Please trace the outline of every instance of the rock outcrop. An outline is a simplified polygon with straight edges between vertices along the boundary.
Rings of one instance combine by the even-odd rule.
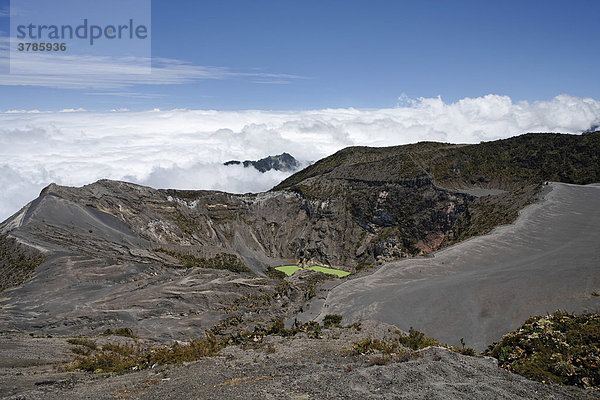
[[[252,167],[263,173],[272,170],[286,172],[293,172],[299,169],[301,165],[301,163],[288,153],[285,152],[279,155],[271,156],[255,161],[249,160],[243,161],[233,160],[225,162],[224,165],[243,165],[245,168]]]

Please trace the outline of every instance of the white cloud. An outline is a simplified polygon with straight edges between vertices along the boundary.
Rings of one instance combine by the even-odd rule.
[[[600,101],[563,95],[548,101],[514,103],[506,96],[489,95],[484,97],[463,99],[454,103],[445,103],[439,98],[425,98],[409,101],[405,107],[372,110],[336,109],[279,112],[265,111],[158,110],[135,112],[125,110],[101,112],[35,112],[11,110],[0,114],[0,183],[3,189],[0,196],[0,221],[37,196],[41,188],[53,181],[60,184],[80,186],[102,178],[127,180],[158,187],[214,189],[238,192],[257,191],[269,189],[289,174],[274,172],[262,174],[250,168],[221,166],[223,162],[233,159],[257,159],[286,151],[303,161],[317,160],[344,147],[352,145],[382,146],[403,144],[426,140],[468,143],[504,138],[527,132],[546,131],[578,133],[600,123]]]
[[[82,112],[85,112],[86,110],[86,109],[79,107],[81,108],[74,109],[72,108],[60,110],[59,112],[64,113]]]
[[[35,86],[55,88],[109,90],[123,89],[136,85],[161,85],[188,84],[199,80],[214,79],[220,80],[229,79],[251,79],[256,83],[259,78],[261,83],[284,83],[283,78],[287,81],[300,77],[284,74],[276,74],[237,72],[223,67],[210,67],[194,65],[180,60],[157,58],[152,59],[151,73],[146,73],[150,59],[132,58],[116,58],[106,57],[35,54],[30,57],[22,56],[17,60],[11,60],[11,68],[15,68],[21,73],[15,73],[0,75],[0,85],[11,86]],[[44,73],[40,72],[39,65],[44,65]]]
[[[112,96],[132,98],[150,99],[164,97],[167,96],[163,94],[153,93],[130,92],[126,91],[113,91],[111,92],[107,91],[102,92],[90,92],[84,93],[85,95],[100,96]]]
[[[188,84],[201,80],[241,79],[256,83],[269,84],[283,84],[302,77],[289,74],[235,71],[225,67],[201,66],[180,60],[167,58],[117,57],[85,55],[74,55],[50,53],[19,53],[19,57],[13,57],[10,63],[12,74],[0,74],[0,86],[34,86],[67,89],[101,90],[105,92],[94,92],[90,94],[146,98],[157,97],[157,95],[134,92],[123,90],[136,85],[171,85]],[[9,61],[10,38],[0,36],[0,62],[5,64]]]
[[[278,184],[291,174],[278,171],[269,171],[262,173],[254,168],[245,168],[241,165],[234,165],[226,166],[221,163],[204,163],[200,162],[184,168],[174,165],[170,167],[160,167],[154,168],[147,178],[141,181],[142,184],[154,187],[167,188],[191,189],[204,188],[237,193],[256,192],[264,191]],[[131,177],[133,181],[136,177]]]
[[[20,209],[23,206],[36,197],[40,190],[47,184],[46,182],[56,179],[49,175],[42,169],[38,169],[29,173],[18,171],[5,164],[0,166],[0,186],[3,190],[0,190],[0,220],[4,220]]]
[[[33,114],[38,114],[42,112],[36,109],[31,109],[33,110],[7,110],[3,113],[10,114],[28,114],[26,113]]]

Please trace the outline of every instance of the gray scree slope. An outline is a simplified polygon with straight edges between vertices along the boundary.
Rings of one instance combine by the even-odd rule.
[[[593,292],[600,292],[600,185],[581,186],[555,183],[551,183],[551,190],[541,202],[525,208],[514,224],[497,228],[490,234],[472,239],[439,252],[433,257],[406,260],[388,263],[372,274],[344,282],[331,290],[325,300],[316,299],[302,319],[334,313],[342,314],[346,323],[363,319],[374,319],[397,325],[401,329],[415,328],[446,343],[457,345],[462,337],[468,345],[480,351],[506,333],[519,327],[529,316],[562,310],[573,312],[596,311],[600,308],[600,297],[592,296]]]

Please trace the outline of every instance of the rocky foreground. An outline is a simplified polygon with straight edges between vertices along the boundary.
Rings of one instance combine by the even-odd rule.
[[[3,398],[20,399],[120,399],[129,398],[152,399],[317,399],[500,399],[564,399],[599,398],[595,393],[549,383],[535,382],[498,368],[496,359],[462,355],[442,347],[429,347],[415,351],[404,347],[386,351],[384,346],[365,347],[365,342],[393,343],[399,334],[394,326],[366,321],[352,327],[323,329],[316,339],[314,334],[299,334],[293,337],[267,336],[246,343],[227,347],[216,356],[174,366],[159,366],[123,375],[91,374],[80,372],[58,372],[68,366],[72,345],[67,344],[64,338],[17,338],[9,336],[0,337],[3,366],[0,370],[1,378],[0,394]],[[107,339],[99,338],[96,342],[101,343]]]

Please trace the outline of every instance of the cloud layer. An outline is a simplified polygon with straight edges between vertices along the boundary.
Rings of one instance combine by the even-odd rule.
[[[401,99],[402,107],[371,110],[344,109],[280,112],[258,111],[157,110],[142,112],[119,111],[107,112],[91,112],[79,109],[60,112],[41,112],[6,110],[0,114],[0,221],[5,219],[35,197],[44,186],[52,182],[67,185],[79,186],[103,178],[126,180],[160,188],[215,189],[236,192],[267,190],[290,174],[272,171],[262,174],[253,169],[236,166],[224,167],[222,162],[233,159],[257,159],[286,151],[305,162],[317,160],[349,145],[388,146],[428,140],[462,143],[474,143],[508,137],[527,132],[561,132],[578,133],[600,124],[600,101],[561,95],[549,101],[513,103],[507,96],[489,95],[484,97],[468,98],[449,104],[439,98]]]

